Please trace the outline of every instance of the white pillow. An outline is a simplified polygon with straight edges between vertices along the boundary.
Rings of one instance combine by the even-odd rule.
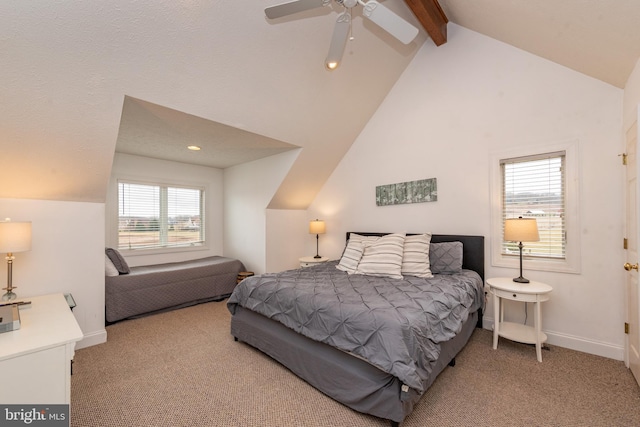
[[[403,276],[408,275],[426,278],[431,278],[433,275],[430,269],[429,248],[430,250],[431,233],[419,234],[421,235],[405,236],[402,266],[401,272]]]
[[[372,242],[376,241],[381,237],[379,236],[366,236],[353,233],[352,232],[349,236],[349,242],[353,241],[362,242]]]
[[[335,267],[350,274],[355,273],[359,262],[363,254],[364,246],[362,242],[358,240],[350,239],[348,242],[339,264]]]
[[[365,236],[354,233],[350,233],[348,241],[339,264],[337,268],[350,274],[355,273],[358,264],[362,256],[364,248],[363,244],[366,242],[372,242],[378,240],[380,236]],[[346,253],[348,249],[350,253]]]
[[[405,235],[404,233],[396,233],[383,236],[372,242],[364,242],[364,250],[362,256],[355,273],[388,277],[396,279],[402,279],[401,269],[402,265]]]
[[[111,277],[120,275],[119,274],[119,273],[115,266],[109,257],[105,254],[105,275]]]

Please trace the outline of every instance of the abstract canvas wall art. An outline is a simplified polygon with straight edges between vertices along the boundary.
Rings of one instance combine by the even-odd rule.
[[[383,206],[401,204],[417,203],[437,201],[437,178],[430,178],[421,180],[386,185],[376,186],[376,202],[377,206]]]

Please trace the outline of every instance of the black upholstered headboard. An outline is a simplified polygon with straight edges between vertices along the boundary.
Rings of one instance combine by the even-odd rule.
[[[476,271],[484,282],[484,268],[485,264],[484,245],[484,236],[454,235],[446,235],[432,234],[431,243],[436,243],[458,241],[462,242],[463,246],[463,268],[466,269]],[[391,233],[367,232],[354,232],[352,233],[368,236],[382,236]],[[347,232],[346,237],[348,242],[351,232]],[[418,234],[420,233],[407,233],[407,235]]]

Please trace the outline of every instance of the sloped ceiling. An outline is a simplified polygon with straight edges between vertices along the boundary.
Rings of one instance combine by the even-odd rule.
[[[145,145],[156,154],[166,149],[171,157],[183,139],[204,139],[216,130],[237,128],[244,135],[254,135],[276,145],[264,149],[262,156],[295,146],[303,149],[270,206],[277,208],[306,208],[424,41],[433,43],[424,30],[411,45],[403,45],[361,15],[358,7],[353,22],[353,41],[349,41],[341,67],[332,73],[324,70],[323,63],[339,7],[335,5],[272,21],[265,19],[263,8],[280,2],[261,0],[228,1],[212,0],[115,0],[107,2],[44,2],[0,1],[0,49],[2,53],[0,111],[0,198],[27,198],[95,202],[104,202],[114,150],[145,150],[132,144],[137,131],[147,136]],[[639,4],[636,0],[564,1],[441,0],[442,8],[451,21],[549,59],[622,88],[640,52]],[[420,26],[407,4],[432,2],[428,0],[386,0],[384,4],[414,24]],[[159,134],[177,132],[181,141],[163,141]],[[144,114],[153,130],[139,127]],[[247,161],[236,151],[237,158],[230,163]]]
[[[298,147],[294,145],[209,120],[204,119],[151,103],[125,96],[123,111],[116,147],[117,152],[223,169],[233,166],[284,152]],[[201,150],[191,151],[188,146],[197,146]]]
[[[594,1],[576,0],[440,0],[439,2],[451,22],[501,41],[618,87],[623,88],[640,55],[640,0],[598,0]]]
[[[0,187],[0,197],[104,202],[126,96],[138,100],[304,148],[286,179],[278,207],[305,208],[426,38],[424,34],[406,47],[362,16],[354,17],[353,32],[355,39],[347,48],[342,67],[330,74],[323,65],[336,16],[336,5],[271,22],[263,14],[267,1],[249,0],[238,2],[207,0],[116,0],[107,2],[30,2],[18,1],[0,2],[0,40],[3,56],[0,78],[3,87],[0,99],[0,175],[5,185]],[[388,1],[389,7],[416,23],[405,3]]]

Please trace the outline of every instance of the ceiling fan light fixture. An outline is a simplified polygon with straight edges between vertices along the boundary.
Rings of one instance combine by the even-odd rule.
[[[359,2],[358,0],[336,0],[336,2],[346,8],[352,8],[356,6]]]
[[[410,23],[375,0],[333,0],[337,4],[346,8],[337,18],[327,57],[325,63],[326,70],[333,70],[338,67],[342,59],[347,40],[354,40],[351,31],[351,15],[352,9],[359,5],[363,7],[363,16],[376,24],[404,44],[409,44],[415,39],[419,30]],[[269,19],[273,19],[320,7],[328,6],[332,0],[290,0],[288,2],[265,8],[265,14]]]
[[[326,66],[327,70],[332,71],[336,69],[339,65],[339,62],[335,61],[331,61],[327,60],[325,63],[325,68]]]
[[[325,66],[329,71],[336,69],[339,65],[342,59],[347,41],[351,28],[351,17],[350,10],[347,10],[338,16],[327,56],[325,62]]]

